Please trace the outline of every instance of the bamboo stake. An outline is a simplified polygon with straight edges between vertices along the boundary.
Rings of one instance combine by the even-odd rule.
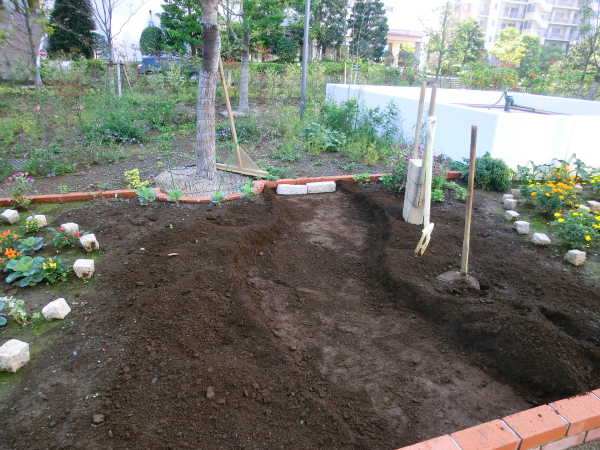
[[[472,125],[469,167],[468,188],[464,235],[462,252],[461,269],[461,274],[468,275],[468,264],[470,241],[470,233],[471,217],[473,201],[474,180],[475,172],[476,149],[477,131],[477,125]]]
[[[420,137],[422,124],[421,125],[422,119],[426,89],[426,81],[422,82],[419,102],[415,136],[413,147],[412,159],[418,158],[418,150],[420,141]]]
[[[229,98],[228,94],[228,90],[224,74],[223,66],[221,57],[219,57],[219,68],[220,76],[224,93],[225,100],[229,118],[230,126],[234,143],[236,156],[238,163],[239,168],[242,169],[244,168],[240,151],[236,130]]]

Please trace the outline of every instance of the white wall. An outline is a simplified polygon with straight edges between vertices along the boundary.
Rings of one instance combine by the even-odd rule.
[[[490,152],[493,157],[501,158],[515,171],[518,165],[525,166],[530,159],[536,164],[550,164],[554,158],[567,160],[574,153],[589,166],[600,167],[600,141],[597,137],[600,130],[600,102],[589,101],[516,93],[512,94],[516,104],[559,113],[564,115],[546,115],[518,112],[507,113],[500,109],[472,108],[456,103],[491,105],[500,99],[502,92],[449,89],[437,89],[435,112],[437,123],[434,149],[436,154],[443,153],[456,160],[469,156],[471,125],[475,123],[478,127],[477,156]],[[405,139],[411,142],[414,138],[420,88],[379,86],[363,86],[328,84],[327,97],[338,102],[357,97],[367,108],[384,107],[392,100],[400,110]],[[428,112],[431,89],[427,89],[424,116]],[[499,105],[504,105],[504,99]]]

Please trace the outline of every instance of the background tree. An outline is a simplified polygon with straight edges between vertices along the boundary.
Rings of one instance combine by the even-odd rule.
[[[220,53],[220,38],[217,20],[217,0],[200,0],[202,16],[201,28],[202,63],[199,73],[198,80],[197,117],[195,147],[196,151],[196,171],[198,176],[209,179],[217,178],[216,159],[215,113],[215,102],[216,86]]]
[[[382,57],[387,41],[387,33],[389,29],[383,3],[375,0],[356,0],[353,6],[351,15],[348,21],[348,26],[351,30],[351,34],[352,40],[350,44],[350,49],[351,53],[354,58],[364,58],[370,60],[378,60]]]
[[[188,46],[191,50],[192,55],[199,55],[201,39],[201,26],[202,16],[200,4],[198,0],[164,0],[163,8],[163,12],[159,14],[160,21],[164,36],[164,47],[176,53],[185,53]]]
[[[501,65],[505,67],[513,67],[519,64],[521,60],[525,55],[526,49],[521,38],[519,31],[512,27],[508,27],[500,31],[499,36],[489,53],[500,61]]]
[[[326,54],[328,48],[339,48],[345,41],[345,37],[348,29],[347,16],[347,0],[317,0],[311,2],[310,33],[310,37],[316,41],[322,55]],[[304,10],[299,10],[300,14],[304,14]]]
[[[577,97],[581,97],[586,77],[589,71],[595,72],[594,79],[586,97],[588,99],[593,99],[598,87],[598,82],[600,82],[599,63],[598,59],[600,50],[600,17],[598,12],[593,7],[593,0],[580,0],[580,24],[578,28],[581,43],[577,45],[573,48],[570,60],[573,61],[574,65],[582,70],[582,72],[577,93]]]
[[[109,48],[107,40],[105,36],[96,32],[92,32],[92,47],[94,54],[95,58],[105,59],[109,59]]]
[[[294,62],[298,54],[298,46],[297,42],[293,39],[288,37],[282,36],[277,42],[275,50],[275,54],[279,57],[279,61],[283,63],[288,64]]]
[[[434,28],[429,27],[425,29],[425,34],[429,37],[427,45],[427,59],[433,63],[435,76],[436,83],[442,70],[443,65],[452,63],[449,58],[452,42],[454,42],[454,35],[456,31],[456,25],[453,17],[454,11],[454,7],[452,2],[448,0],[445,5],[441,8],[440,13],[438,27]]]
[[[485,33],[481,27],[474,19],[470,18],[464,21],[456,23],[453,31],[451,41],[449,47],[449,57],[455,62],[463,67],[467,64],[480,61],[485,54]]]
[[[272,40],[272,48],[274,51],[277,40],[281,35],[280,25],[285,17],[284,8],[289,4],[285,1],[271,0],[243,0],[241,7],[241,12],[240,16],[241,20],[242,35],[241,40],[241,59],[239,89],[239,101],[238,108],[241,112],[249,108],[248,98],[248,88],[249,60],[251,41],[253,38],[258,41]]]
[[[144,29],[141,34],[139,44],[141,53],[147,55],[159,56],[162,52],[164,47],[164,35],[163,31],[159,28],[154,26],[149,26]]]
[[[546,46],[540,46],[539,65],[540,73],[545,74],[549,74],[552,66],[556,63],[564,60],[565,56],[565,50],[559,47]]]
[[[540,57],[541,53],[540,44],[540,39],[538,35],[530,34],[521,35],[521,42],[524,49],[524,53],[519,63],[519,67],[518,71],[521,78],[525,78],[530,74],[539,72],[540,68]]]
[[[88,0],[56,0],[55,4],[50,16],[50,24],[53,28],[53,32],[48,39],[48,51],[50,55],[60,52],[77,57],[81,56],[89,59],[93,58],[93,31],[95,28],[92,9]]]

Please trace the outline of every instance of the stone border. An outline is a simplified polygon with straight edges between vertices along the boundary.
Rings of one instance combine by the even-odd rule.
[[[600,438],[600,388],[588,393],[533,408],[463,430],[405,447],[397,450],[562,450]]]
[[[136,198],[135,190],[130,189],[126,190],[115,190],[103,191],[81,192],[62,194],[47,194],[43,195],[27,196],[31,203],[57,203],[88,200],[106,198]],[[310,182],[331,181],[341,181],[358,182],[353,179],[354,175],[340,175],[336,176],[309,177],[290,179],[279,179],[274,181],[258,180],[253,180],[253,195],[257,195],[263,192],[264,188],[275,188],[280,184],[305,184]],[[198,197],[182,197],[178,200],[184,203],[211,203],[210,197],[206,196]],[[237,200],[245,196],[241,193],[226,194],[223,201],[228,201]],[[169,196],[156,187],[155,190],[157,200],[167,202]],[[11,206],[12,202],[11,198],[0,198],[0,206]],[[379,178],[386,174],[371,174],[369,181],[372,182],[379,181]]]

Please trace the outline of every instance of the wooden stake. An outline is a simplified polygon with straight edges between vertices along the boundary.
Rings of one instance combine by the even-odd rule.
[[[426,89],[426,84],[427,84],[424,80],[422,83],[419,102],[415,136],[413,147],[412,159],[418,158],[418,150],[420,141],[420,137],[422,124],[421,125],[422,119]]]
[[[226,104],[230,125],[231,130],[235,148],[235,152],[239,168],[243,170],[243,163],[239,148],[237,135],[233,118],[232,110],[230,104],[228,93],[228,87],[225,78],[224,74],[222,60],[219,56],[219,66],[220,76]]]
[[[477,125],[472,125],[469,167],[468,188],[464,235],[463,242],[461,266],[461,274],[468,275],[468,264],[470,241],[470,233],[471,217],[473,201],[474,180],[475,172],[476,149],[477,131]]]

